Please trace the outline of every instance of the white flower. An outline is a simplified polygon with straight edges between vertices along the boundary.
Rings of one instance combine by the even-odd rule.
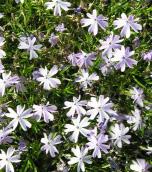
[[[86,137],[87,135],[90,131],[87,129],[86,130],[87,125],[88,127],[90,123],[89,120],[90,119],[86,117],[81,120],[81,118],[79,114],[77,118],[73,118],[71,119],[73,124],[74,125],[68,124],[66,124],[65,127],[66,129],[64,130],[66,133],[73,132],[71,136],[70,135],[70,140],[76,143],[78,141],[79,133],[80,133],[84,136]]]
[[[118,18],[118,19],[114,21],[114,25],[116,26],[115,29],[117,29],[123,27],[120,34],[122,37],[126,36],[124,37],[129,38],[131,33],[130,32],[130,28],[131,28],[136,32],[138,32],[138,30],[142,30],[142,26],[134,21],[138,21],[135,19],[134,20],[134,16],[130,15],[129,17],[125,16],[127,15],[123,13],[121,14],[121,18]]]
[[[141,88],[132,87],[134,88],[131,90],[130,89],[131,97],[134,101],[136,103],[140,106],[143,107],[144,106],[143,102],[144,98],[143,91]]]
[[[136,110],[132,111],[133,116],[129,116],[129,119],[126,121],[130,124],[133,124],[133,130],[135,131],[139,128],[141,128],[142,123],[142,119],[140,113],[141,115],[141,111],[136,108],[134,109]]]
[[[120,148],[122,148],[122,142],[124,142],[128,144],[130,144],[129,138],[130,140],[131,136],[129,135],[125,135],[128,133],[129,129],[130,128],[126,127],[121,123],[119,126],[119,124],[115,124],[115,125],[111,127],[111,134],[110,132],[111,136],[111,139],[116,141],[114,141],[114,145],[116,145]]]
[[[42,68],[39,69],[39,74],[40,76],[35,79],[40,82],[40,86],[41,85],[43,84],[43,88],[46,90],[52,90],[50,89],[55,88],[60,84],[61,84],[60,80],[56,78],[52,77],[58,72],[58,69],[56,65],[55,65],[51,68],[50,72],[47,68],[48,67]]]
[[[6,153],[2,150],[1,149],[0,160],[0,169],[4,168],[5,167],[6,172],[14,172],[14,168],[12,164],[13,163],[18,163],[22,160],[18,160],[20,159],[20,155],[14,154],[16,155],[12,155],[15,153],[15,149],[12,147],[8,148],[7,153]]]
[[[80,98],[81,98],[79,95],[79,98],[73,97],[73,102],[65,101],[64,104],[66,107],[63,108],[65,109],[69,108],[71,109],[67,112],[67,116],[69,117],[72,116],[73,117],[76,112],[77,114],[80,115],[82,114],[82,115],[86,114],[86,110],[82,107],[85,106],[86,106],[87,102],[85,100],[81,100],[80,102]]]
[[[100,94],[99,99],[95,98],[96,97],[91,97],[91,101],[87,103],[89,104],[88,105],[91,109],[87,111],[87,115],[90,115],[90,119],[94,119],[99,113],[98,119],[100,124],[102,122],[103,122],[104,119],[108,119],[107,120],[109,119],[109,114],[116,114],[115,111],[114,112],[111,108],[113,107],[113,103],[108,103],[109,99],[109,97],[105,98],[103,97],[105,96],[101,95]]]
[[[13,119],[9,124],[10,127],[14,127],[13,128],[14,131],[17,127],[19,123],[20,124],[22,129],[25,131],[28,129],[26,128],[31,128],[31,124],[25,119],[30,117],[34,114],[30,113],[32,112],[32,109],[31,108],[26,110],[24,110],[25,108],[25,106],[21,107],[23,106],[19,105],[17,107],[17,112],[15,112],[12,108],[8,108],[9,113],[6,113],[5,116],[6,116]]]
[[[72,157],[68,163],[70,165],[78,163],[76,164],[78,164],[77,167],[77,172],[80,172],[81,169],[82,171],[83,172],[85,171],[85,167],[84,163],[90,164],[92,163],[91,158],[91,156],[90,155],[86,155],[88,154],[88,150],[87,148],[83,148],[82,146],[81,150],[79,146],[76,146],[76,148],[72,148],[72,151],[75,156],[76,157]]]
[[[120,43],[124,40],[122,39],[118,39],[121,37],[117,35],[112,34],[114,33],[112,32],[110,36],[107,37],[105,41],[101,40],[99,40],[100,44],[102,44],[102,46],[98,49],[100,50],[104,50],[102,54],[103,56],[107,55],[109,59],[110,58],[112,57],[112,54],[113,50],[117,49],[121,47]]]
[[[134,51],[130,51],[130,48],[129,47],[125,48],[124,46],[121,46],[121,49],[116,49],[114,53],[113,52],[114,57],[112,58],[111,59],[112,62],[118,62],[116,65],[116,69],[120,69],[122,73],[123,72],[124,72],[126,68],[126,66],[130,68],[132,68],[134,67],[132,66],[137,64],[137,61],[131,58],[132,55],[134,55]]]
[[[19,77],[17,76],[11,76],[11,72],[7,73],[9,74],[5,73],[2,73],[2,80],[0,77],[0,92],[1,96],[4,96],[5,92],[5,90],[6,88],[18,83],[19,83]]]
[[[5,43],[5,39],[2,37],[0,37],[0,59],[1,59],[6,56],[5,50],[4,52],[2,49],[2,47]]]
[[[45,144],[41,147],[41,150],[45,150],[47,155],[49,151],[49,154],[50,152],[51,157],[55,157],[56,156],[55,153],[59,153],[55,145],[62,143],[61,138],[61,137],[62,136],[58,135],[55,137],[52,136],[54,135],[50,133],[48,137],[45,132],[44,134],[44,138],[41,139],[41,143]]]
[[[105,30],[105,29],[108,25],[107,18],[105,18],[105,17],[101,15],[97,16],[97,12],[95,8],[92,13],[93,14],[87,13],[87,17],[89,18],[85,18],[81,19],[81,24],[83,24],[82,28],[83,27],[85,27],[89,26],[88,31],[89,32],[94,33],[92,34],[97,35],[98,31],[98,26],[104,30]]]
[[[33,110],[34,108],[33,112],[34,110],[34,114],[36,117],[37,121],[40,121],[41,117],[43,116],[45,122],[48,123],[50,122],[48,121],[52,121],[54,120],[54,116],[53,113],[57,112],[57,107],[54,105],[50,105],[48,101],[46,105],[42,104],[38,105],[33,105]]]
[[[151,168],[151,165],[148,164],[145,160],[146,159],[136,159],[136,161],[133,160],[131,166],[130,164],[130,169],[136,172],[149,172],[149,170],[147,169]]]
[[[87,143],[88,149],[92,150],[92,149],[94,150],[92,155],[95,159],[95,157],[101,158],[101,151],[105,152],[103,153],[108,153],[108,150],[106,150],[110,148],[110,146],[105,143],[108,141],[108,135],[103,135],[105,134],[101,133],[97,135],[97,127],[96,129],[95,127],[94,132],[91,136],[89,136],[86,138],[90,141]]]
[[[66,10],[64,11],[68,11],[70,6],[71,6],[71,3],[62,1],[63,0],[52,0],[52,2],[46,2],[45,5],[47,8],[48,9],[53,9],[54,7],[54,15],[57,16],[57,15],[61,16],[61,9]]]
[[[80,85],[83,89],[87,89],[88,85],[89,86],[91,87],[94,80],[95,81],[99,80],[99,76],[95,73],[92,73],[90,76],[88,72],[89,71],[87,71],[83,69],[81,70],[82,76],[79,76],[78,79],[77,77],[75,81],[78,82],[82,83]]]
[[[41,44],[35,45],[33,44],[36,42],[36,38],[34,37],[20,37],[20,42],[18,47],[19,49],[23,49],[27,50],[30,54],[30,60],[34,58],[37,58],[38,56],[36,52],[37,51],[39,51],[42,46]]]

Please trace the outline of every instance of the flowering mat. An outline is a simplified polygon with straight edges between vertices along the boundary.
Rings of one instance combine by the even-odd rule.
[[[152,166],[152,67],[151,63],[152,59],[152,0],[146,0],[31,0],[0,0],[0,172],[96,172],[152,172]]]

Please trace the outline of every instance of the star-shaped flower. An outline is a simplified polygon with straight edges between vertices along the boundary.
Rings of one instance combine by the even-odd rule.
[[[122,13],[121,16],[121,18],[118,18],[118,19],[114,21],[114,26],[116,26],[115,29],[122,28],[120,35],[123,37],[129,38],[131,34],[130,31],[130,29],[132,29],[136,32],[138,32],[139,29],[139,31],[142,30],[142,26],[136,22],[138,20],[133,18],[135,17],[132,15],[131,14],[128,18],[125,13]]]
[[[61,9],[66,10],[64,11],[68,11],[70,6],[71,6],[71,3],[62,1],[63,0],[52,0],[52,2],[46,2],[45,5],[47,8],[48,9],[54,9],[54,15],[57,16],[57,15],[61,16]]]
[[[65,125],[65,130],[63,130],[67,133],[72,132],[74,133],[70,136],[70,140],[76,142],[74,143],[78,142],[78,138],[80,133],[84,136],[86,137],[89,132],[89,130],[85,128],[88,126],[89,126],[90,122],[89,123],[89,118],[86,117],[81,120],[81,118],[79,114],[77,118],[73,118],[71,119],[73,124],[74,125],[68,124]]]
[[[98,26],[104,30],[105,30],[105,29],[108,25],[107,18],[105,18],[105,17],[101,15],[97,16],[97,12],[96,9],[94,9],[92,14],[88,13],[87,12],[87,17],[89,18],[85,18],[81,19],[81,24],[83,24],[82,27],[86,27],[89,26],[88,32],[90,32],[94,34],[95,35],[97,35],[98,31]]]
[[[70,158],[70,160],[68,162],[69,165],[75,164],[77,163],[78,164],[77,167],[77,172],[80,172],[81,169],[82,171],[83,172],[85,171],[85,167],[84,163],[90,164],[92,163],[91,158],[91,156],[86,154],[88,154],[88,149],[83,147],[80,148],[79,146],[76,146],[76,148],[72,148],[72,151],[75,156],[75,157]]]
[[[26,118],[28,118],[34,115],[30,112],[32,112],[32,109],[30,108],[26,110],[25,111],[25,106],[21,107],[23,106],[19,105],[17,107],[17,112],[15,112],[12,108],[8,108],[9,113],[6,113],[5,116],[6,116],[13,119],[9,124],[9,127],[13,127],[13,131],[14,130],[17,128],[18,124],[20,124],[22,129],[25,131],[28,129],[26,128],[31,128],[31,123],[26,120]]]

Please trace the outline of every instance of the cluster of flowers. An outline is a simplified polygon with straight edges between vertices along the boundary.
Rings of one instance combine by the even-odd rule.
[[[65,136],[71,134],[69,138],[70,141],[76,143],[77,145],[71,149],[74,156],[69,158],[68,165],[77,164],[77,171],[85,171],[85,163],[90,164],[92,163],[92,158],[101,158],[102,153],[108,154],[112,146],[120,148],[123,148],[123,143],[130,144],[131,136],[128,131],[132,130],[135,131],[142,127],[142,119],[140,107],[144,107],[144,94],[142,89],[134,87],[130,90],[130,94],[135,104],[134,112],[133,110],[130,115],[121,115],[114,109],[114,105],[110,100],[110,98],[103,95],[97,96],[95,95],[91,96],[90,100],[81,100],[81,95],[78,98],[74,97],[72,102],[68,101],[64,102],[64,109],[70,109],[66,114],[70,124],[65,124],[64,129]],[[131,58],[135,52],[131,51],[129,47],[125,47],[121,45],[124,39],[119,39],[123,37],[129,38],[131,34],[131,29],[136,32],[142,30],[142,26],[136,22],[137,20],[131,15],[128,17],[123,13],[120,18],[114,21],[115,30],[116,29],[122,28],[120,35],[116,35],[112,32],[105,40],[100,40],[100,45],[99,50],[102,51],[102,57],[105,61],[105,65],[101,65],[101,71],[105,76],[113,67],[117,70],[125,71],[126,67],[133,68],[137,63],[136,59]],[[43,118],[46,123],[54,120],[54,113],[57,113],[57,107],[48,102],[45,104],[33,105],[33,107],[25,110],[25,106],[17,105],[16,111],[9,107],[7,107],[7,112],[0,111],[1,120],[12,119],[7,126],[0,131],[0,144],[11,143],[12,141],[11,133],[15,131],[19,124],[24,131],[25,131],[33,125],[26,118],[31,118],[39,122]],[[68,56],[68,59],[71,64],[80,68],[80,74],[74,81],[80,83],[80,88],[85,90],[89,87],[91,87],[94,82],[99,80],[99,76],[95,73],[89,74],[88,68],[92,66],[96,58],[97,53],[93,52],[89,53],[82,51],[77,53],[73,53]],[[54,77],[59,71],[58,67],[55,65],[49,70],[46,66],[33,72],[33,79],[41,84],[44,90],[50,90],[57,87],[62,83],[59,79]],[[16,89],[16,92],[21,91],[25,89],[21,78],[6,71],[2,63],[0,63],[0,72],[1,76],[0,81],[0,92],[1,96],[5,96],[5,90],[10,87]],[[97,11],[93,10],[92,14],[87,13],[87,18],[83,18],[80,22],[84,28],[85,27],[89,26],[88,32],[93,33],[94,36],[98,34],[98,29],[100,28],[104,30],[108,27],[108,19],[101,15],[97,16]],[[2,150],[0,156],[0,169],[5,167],[7,172],[13,172],[14,170],[12,163],[20,163],[20,149],[16,150],[12,147],[9,147],[6,153]],[[55,157],[59,152],[55,146],[63,142],[61,135],[57,135],[44,133],[44,138],[41,138],[41,143],[44,145],[40,148],[52,157]],[[37,51],[40,51],[42,44],[35,45],[36,39],[35,37],[19,37],[20,42],[18,48],[22,50],[27,50],[30,55],[29,59],[39,58],[38,57]],[[60,0],[52,0],[52,2],[45,3],[46,9],[54,9],[54,15],[58,15],[61,16],[61,9],[68,11],[71,3]],[[132,162],[129,169],[139,172],[147,172],[151,166],[143,159],[137,159]],[[5,43],[5,39],[0,36],[0,59],[5,58],[6,54],[2,48]],[[52,46],[56,45],[58,41],[58,37],[52,33],[49,40]],[[147,61],[152,61],[152,51],[144,54],[143,59]],[[86,138],[86,143],[81,147],[78,145],[80,136]],[[63,23],[56,28],[56,31],[64,32],[65,28]],[[17,4],[18,2],[24,3],[24,0],[15,0]],[[151,146],[146,149],[151,152],[152,152]],[[92,155],[88,154],[92,151]]]

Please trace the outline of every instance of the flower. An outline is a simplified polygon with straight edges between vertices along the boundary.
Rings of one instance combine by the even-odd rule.
[[[37,58],[38,56],[36,52],[37,51],[39,51],[42,46],[41,44],[35,45],[33,44],[36,42],[36,38],[34,37],[20,37],[20,42],[18,47],[19,49],[23,49],[27,50],[30,54],[30,60],[34,58]]]
[[[50,152],[51,157],[55,157],[56,156],[55,153],[59,153],[55,145],[62,143],[61,138],[61,137],[62,136],[58,135],[55,137],[54,138],[52,133],[50,133],[48,137],[45,132],[44,134],[44,138],[41,139],[41,143],[45,144],[41,147],[42,152],[44,150],[45,150],[47,155],[49,151],[49,154]]]
[[[145,160],[146,159],[137,159],[135,160],[137,161],[133,160],[131,166],[130,164],[130,169],[136,172],[149,172],[149,170],[147,169],[151,168],[151,165],[148,164]]]
[[[116,69],[120,69],[122,73],[123,72],[124,72],[127,65],[129,68],[133,68],[133,65],[137,65],[137,61],[129,57],[132,56],[134,53],[134,51],[128,51],[130,50],[128,46],[125,50],[125,47],[123,46],[122,45],[121,49],[116,49],[114,53],[114,57],[112,58],[111,59],[112,62],[117,62],[118,60],[118,63],[116,65]]]
[[[80,82],[80,87],[84,89],[88,89],[87,88],[89,85],[91,88],[93,81],[95,81],[99,80],[99,76],[95,73],[92,73],[90,76],[88,72],[89,71],[87,71],[83,69],[81,70],[82,76],[79,76],[78,79],[77,77],[75,81],[78,82]]]
[[[58,35],[57,37],[54,33],[52,33],[49,39],[49,44],[50,42],[52,47],[56,45],[58,43],[59,39]]]
[[[138,32],[138,30],[142,30],[142,26],[136,22],[138,20],[133,18],[135,17],[131,15],[129,17],[125,16],[127,15],[123,13],[121,14],[121,18],[119,18],[116,20],[114,22],[115,29],[122,28],[120,35],[123,37],[129,38],[131,33],[130,32],[130,28],[131,28],[136,32]]]
[[[69,117],[72,116],[73,117],[76,112],[77,114],[80,115],[82,114],[82,115],[86,114],[86,110],[82,107],[85,106],[86,106],[87,102],[85,100],[81,100],[80,102],[81,96],[77,97],[79,98],[73,97],[73,102],[65,101],[64,104],[65,105],[64,109],[70,108],[71,109],[67,112],[67,116]]]
[[[124,142],[128,144],[130,144],[129,138],[130,140],[131,136],[129,135],[125,135],[128,133],[129,129],[130,128],[126,127],[121,123],[119,126],[119,124],[115,124],[115,125],[111,127],[111,131],[110,133],[111,135],[111,139],[116,141],[114,141],[114,145],[116,145],[120,148],[122,148],[122,142]]]
[[[70,6],[71,6],[71,3],[62,1],[63,0],[52,0],[52,2],[47,2],[43,5],[45,5],[47,9],[53,9],[54,7],[54,15],[57,16],[57,15],[61,16],[61,9],[66,10],[64,11],[68,11]]]
[[[75,156],[76,157],[72,157],[68,162],[69,165],[75,164],[77,163],[78,164],[77,167],[77,172],[80,172],[81,169],[83,172],[85,171],[85,167],[84,163],[90,164],[92,163],[91,158],[91,156],[86,154],[88,154],[88,149],[83,147],[80,148],[79,146],[76,146],[76,148],[72,148],[72,151]]]
[[[9,74],[5,73],[2,73],[2,79],[0,79],[0,92],[1,96],[4,96],[5,92],[5,89],[14,85],[18,83],[19,81],[19,77],[15,75],[13,76],[11,76],[11,72],[7,73]]]
[[[43,116],[45,122],[48,123],[50,122],[48,121],[52,121],[54,120],[54,116],[53,113],[57,112],[57,107],[54,105],[50,105],[48,101],[46,105],[42,104],[38,105],[33,105],[34,116],[36,116],[38,122],[39,120],[40,122],[41,117]]]
[[[92,108],[91,109],[87,111],[87,115],[90,115],[90,119],[94,119],[99,113],[98,119],[100,124],[102,122],[103,122],[104,119],[109,119],[109,114],[115,114],[115,110],[114,112],[111,108],[113,107],[113,103],[108,103],[109,99],[109,97],[105,98],[104,97],[103,95],[100,95],[98,99],[94,97],[91,97],[91,101],[89,102],[88,103],[88,107]]]
[[[6,153],[2,150],[1,149],[0,160],[0,169],[4,168],[5,166],[6,172],[14,172],[14,168],[12,164],[13,163],[18,163],[22,160],[20,160],[20,155],[17,154],[13,155],[16,151],[15,150],[13,147],[9,147],[7,150],[7,153]]]
[[[76,61],[77,66],[79,66],[81,68],[87,68],[93,65],[93,61],[96,59],[95,55],[97,54],[93,52],[92,53],[88,53],[88,54],[83,51],[82,51],[79,53],[75,54],[77,60]]]
[[[142,123],[142,119],[140,115],[141,111],[136,108],[134,109],[136,110],[132,111],[133,116],[129,116],[129,119],[126,121],[130,124],[133,124],[133,130],[135,131],[139,128],[141,128]]]
[[[94,129],[94,134],[87,138],[89,141],[87,144],[88,148],[88,149],[92,150],[92,149],[94,150],[92,155],[95,159],[95,157],[101,158],[101,151],[105,152],[103,153],[108,153],[108,150],[106,150],[110,148],[110,146],[105,144],[108,140],[108,135],[103,135],[105,134],[101,133],[97,135],[97,128]]]
[[[66,29],[64,25],[64,23],[62,23],[58,25],[55,29],[57,32],[64,32]]]
[[[4,67],[2,63],[1,62],[0,60],[0,73],[4,73],[5,69],[4,71]]]
[[[152,61],[152,50],[146,53],[144,53],[143,59],[146,61]]]
[[[5,50],[4,52],[2,49],[2,47],[5,43],[5,41],[4,37],[0,37],[0,59],[1,59],[6,56]]]
[[[99,40],[100,44],[102,44],[102,46],[98,49],[101,50],[105,50],[102,52],[102,56],[106,56],[107,54],[108,58],[110,58],[112,57],[112,54],[113,50],[121,48],[121,47],[120,43],[124,40],[122,39],[120,40],[119,38],[121,37],[117,35],[112,34],[114,33],[112,32],[110,36],[106,38],[106,39],[105,41],[101,40]]]
[[[5,128],[1,130],[0,131],[0,144],[11,143],[12,141],[11,137],[9,136],[8,136],[12,131],[12,129]]]
[[[77,143],[79,135],[80,132],[83,136],[84,136],[86,137],[89,132],[89,130],[85,128],[88,126],[89,126],[90,122],[89,123],[89,118],[86,117],[81,120],[81,118],[79,114],[77,118],[73,118],[71,119],[73,124],[75,125],[67,124],[65,126],[65,130],[63,130],[67,133],[72,132],[74,133],[70,136],[70,140],[76,143]]]
[[[130,89],[131,97],[134,101],[135,104],[136,102],[139,106],[143,107],[144,106],[143,102],[144,98],[143,90],[140,88],[133,87],[133,88],[131,91]]]
[[[39,76],[35,79],[40,82],[40,85],[44,84],[43,85],[43,89],[48,90],[52,90],[50,89],[55,88],[60,84],[61,84],[60,80],[56,78],[51,77],[53,76],[58,72],[58,68],[55,64],[51,69],[52,70],[48,71],[47,67],[43,68],[40,68],[39,71],[40,76]]]
[[[15,112],[12,108],[8,108],[9,113],[6,113],[5,116],[6,116],[13,119],[9,124],[9,127],[13,127],[13,131],[14,130],[17,128],[18,124],[20,124],[22,129],[25,131],[28,129],[26,128],[31,128],[31,124],[25,119],[30,117],[34,114],[30,113],[32,112],[32,109],[30,108],[26,110],[24,110],[25,108],[25,106],[21,107],[23,106],[19,105],[17,107],[17,112]]]
[[[101,15],[97,16],[97,12],[96,9],[94,9],[92,14],[88,13],[87,14],[88,18],[85,18],[81,19],[81,24],[83,24],[82,28],[83,27],[85,27],[89,26],[88,32],[95,34],[94,35],[94,36],[97,35],[98,31],[98,26],[104,30],[105,30],[105,29],[108,25],[107,18],[105,18],[105,17]]]
[[[81,53],[73,53],[68,56],[68,60],[70,61],[73,66],[77,66],[81,68],[88,68],[93,65],[93,61],[96,59],[95,55],[97,54],[93,52],[92,53],[88,53],[88,54],[83,51],[79,52]]]

